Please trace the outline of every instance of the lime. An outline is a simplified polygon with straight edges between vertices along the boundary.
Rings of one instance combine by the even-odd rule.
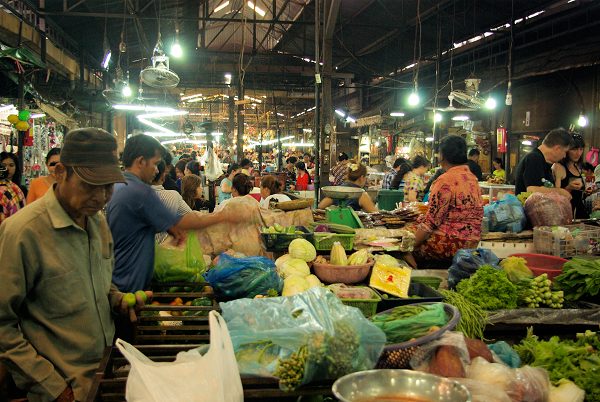
[[[130,307],[134,307],[136,304],[136,298],[134,294],[132,293],[126,293],[123,297],[123,299],[127,304]]]
[[[143,290],[139,290],[135,292],[135,296],[140,298],[144,304],[145,304],[147,300],[147,296],[145,292]]]

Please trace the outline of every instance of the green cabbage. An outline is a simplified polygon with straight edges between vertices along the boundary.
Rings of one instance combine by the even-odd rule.
[[[311,243],[305,239],[299,238],[293,240],[290,244],[288,249],[289,253],[293,258],[297,258],[307,262],[313,261],[316,257],[316,250],[312,243]]]
[[[323,285],[319,279],[314,275],[310,274],[312,275],[309,275],[305,278],[309,284],[309,288],[318,287],[324,286]]]
[[[305,277],[310,275],[310,269],[306,262],[300,259],[296,258],[290,258],[285,261],[282,265],[280,270],[280,274],[285,280],[288,276],[297,275],[295,276]]]
[[[284,285],[282,293],[282,296],[292,296],[304,292],[310,288],[309,282],[307,281],[305,277],[294,275],[292,275],[287,277],[284,281]]]

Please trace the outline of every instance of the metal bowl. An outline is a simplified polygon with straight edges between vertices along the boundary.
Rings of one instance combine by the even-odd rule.
[[[320,189],[322,193],[325,197],[329,197],[333,199],[343,200],[346,199],[358,199],[363,194],[364,190],[360,188],[344,186],[325,186]]]
[[[405,397],[407,401],[422,402],[471,402],[471,396],[466,387],[455,381],[429,374],[409,370],[387,369],[372,370],[353,373],[340,378],[334,383],[332,389],[334,396],[343,402],[349,402],[402,401],[401,397]]]

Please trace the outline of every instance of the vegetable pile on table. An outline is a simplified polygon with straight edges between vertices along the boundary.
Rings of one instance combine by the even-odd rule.
[[[460,294],[450,290],[439,290],[443,297],[445,302],[457,308],[461,315],[459,322],[455,330],[463,333],[466,337],[476,339],[484,339],[484,330],[488,321],[486,312],[478,305],[470,301]]]
[[[310,242],[304,239],[295,239],[290,244],[288,248],[289,253],[278,258],[275,262],[278,274],[284,279],[283,285],[282,296],[292,296],[314,287],[319,287],[323,286],[319,279],[314,275],[310,273],[308,263],[316,259],[316,250]]]
[[[522,342],[514,347],[522,359],[523,363],[545,368],[549,372],[550,380],[558,385],[562,379],[569,379],[586,392],[586,401],[600,401],[600,338],[597,332],[589,331],[577,334],[576,340],[561,339],[557,336],[553,336],[548,341],[541,340],[529,329],[527,336]]]
[[[517,287],[509,280],[506,272],[488,265],[482,265],[470,278],[461,280],[456,287],[457,292],[469,301],[479,306],[485,310],[512,309],[517,307]]]

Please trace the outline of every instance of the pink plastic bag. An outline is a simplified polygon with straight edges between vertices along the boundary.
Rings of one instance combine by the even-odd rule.
[[[573,219],[573,212],[571,204],[569,200],[561,195],[556,193],[534,193],[525,201],[525,212],[529,221],[533,227],[542,226],[556,226],[569,224]]]

